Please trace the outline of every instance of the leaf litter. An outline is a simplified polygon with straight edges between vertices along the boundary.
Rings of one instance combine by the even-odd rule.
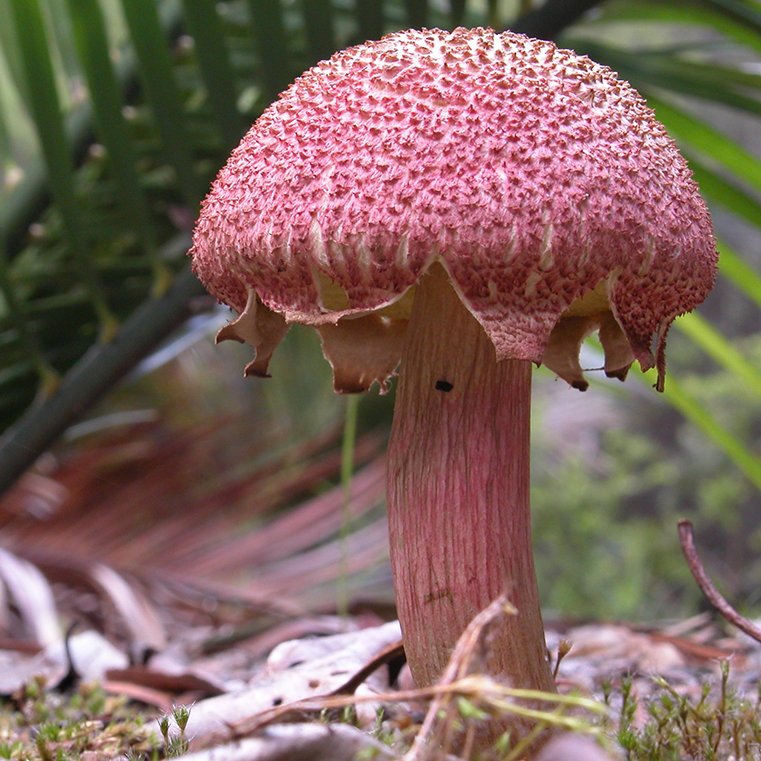
[[[426,690],[412,690],[393,616],[383,501],[383,437],[372,433],[358,439],[351,497],[350,573],[352,607],[348,617],[335,616],[342,500],[338,429],[334,429],[288,447],[277,430],[265,441],[243,440],[245,466],[221,472],[216,461],[240,424],[230,420],[195,428],[192,437],[168,430],[158,418],[100,434],[78,451],[44,459],[0,504],[0,693],[7,697],[0,715],[0,758],[158,758],[189,752],[188,759],[402,758],[406,761],[475,757],[474,740],[485,723],[516,715],[536,728],[555,727],[557,736],[534,755],[542,761],[603,760],[623,754],[632,759],[709,758],[761,758],[758,710],[761,645],[707,615],[645,628],[620,623],[548,622],[548,647],[558,665],[559,696],[524,695],[481,673],[479,649],[488,646],[489,617],[509,614],[508,600],[499,600],[473,623],[440,684]],[[519,759],[527,749],[507,738],[490,758]],[[181,716],[182,730],[176,718],[177,705],[193,706]]]

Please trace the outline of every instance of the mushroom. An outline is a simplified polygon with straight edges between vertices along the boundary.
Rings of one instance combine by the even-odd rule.
[[[702,302],[714,282],[717,257],[709,215],[685,162],[642,98],[611,70],[554,44],[515,34],[463,29],[404,31],[340,52],[306,72],[259,118],[219,174],[205,203],[194,234],[193,267],[210,292],[241,315],[217,336],[250,343],[256,351],[245,375],[266,376],[270,357],[292,322],[315,326],[333,371],[336,392],[361,392],[378,382],[382,394],[399,367],[399,380],[388,458],[388,515],[396,597],[408,661],[417,685],[431,684],[442,673],[452,647],[470,619],[505,588],[517,611],[491,639],[488,667],[517,686],[552,690],[532,556],[529,502],[529,425],[532,364],[544,364],[578,390],[588,387],[579,363],[579,348],[586,335],[599,330],[607,375],[623,380],[635,358],[644,370],[657,366],[657,389],[663,390],[665,338],[672,320]]]

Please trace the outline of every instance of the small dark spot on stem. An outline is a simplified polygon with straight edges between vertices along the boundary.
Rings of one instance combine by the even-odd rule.
[[[435,592],[431,592],[424,597],[424,601],[427,605],[437,600],[444,599],[452,600],[452,595],[451,591],[448,587],[447,589],[439,590]]]
[[[435,384],[435,389],[445,392],[450,392],[453,388],[453,384],[445,380],[438,380]]]

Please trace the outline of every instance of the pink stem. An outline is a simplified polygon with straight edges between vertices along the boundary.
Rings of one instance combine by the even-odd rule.
[[[417,685],[428,685],[440,678],[455,643],[472,618],[503,591],[520,613],[508,619],[490,643],[488,666],[493,673],[506,677],[513,686],[555,691],[548,663],[531,548],[529,490],[529,450],[531,363],[513,360],[496,362],[494,347],[475,318],[464,308],[441,266],[434,265],[417,287],[402,360],[388,463],[388,507],[392,565],[406,654]]]

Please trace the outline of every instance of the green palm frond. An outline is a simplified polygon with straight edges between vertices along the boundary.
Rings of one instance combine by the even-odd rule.
[[[85,234],[85,228],[75,188],[71,154],[67,141],[62,114],[62,104],[58,91],[54,68],[48,54],[50,47],[46,34],[46,25],[38,0],[11,0],[18,38],[25,41],[19,48],[32,112],[49,172],[52,191],[61,217],[64,236],[77,266],[78,279],[84,288],[98,318],[103,338],[109,341],[116,329],[116,319],[104,296],[97,270],[92,265],[90,244]]]
[[[31,409],[22,426],[33,430],[46,407],[37,407],[61,376],[64,397],[80,410],[108,385],[91,382],[90,396],[71,402],[68,385],[86,360],[92,376],[115,379],[112,365],[101,371],[98,361],[119,365],[118,341],[149,351],[184,314],[193,291],[179,274],[186,267],[183,247],[205,189],[248,124],[301,70],[338,48],[406,26],[491,24],[545,37],[565,29],[561,42],[612,66],[645,94],[690,161],[710,203],[722,208],[754,227],[761,227],[761,158],[737,141],[715,117],[717,107],[755,122],[761,117],[761,5],[754,0],[549,0],[545,4],[466,0],[437,3],[417,0],[179,0],[0,0],[0,309],[0,431]],[[759,369],[740,362],[726,325],[685,322],[683,336],[746,383]],[[761,306],[758,263],[723,246],[722,264],[727,282]],[[32,436],[28,460],[51,440]],[[116,343],[98,348],[98,333],[106,341],[119,325]],[[14,442],[13,434],[0,443],[0,461]],[[508,17],[508,8],[530,10],[524,17]],[[747,443],[737,442],[745,456],[756,457]],[[156,322],[153,329],[144,314],[163,314]],[[582,12],[599,5],[597,12],[585,17]],[[74,413],[58,420],[58,431]],[[133,331],[149,332],[138,342]],[[682,43],[673,46],[675,28]],[[0,472],[0,490],[8,483]]]
[[[758,72],[758,56],[761,49],[761,4],[752,0],[720,0],[645,2],[612,2],[603,6],[601,13],[589,23],[571,28],[563,40],[580,52],[610,66],[641,91],[689,161],[706,199],[755,227],[761,229],[761,158],[718,125],[717,109],[725,109],[730,120],[757,119],[761,116],[761,76]],[[729,430],[693,397],[673,373],[664,399],[702,431],[757,487],[761,489],[761,458],[753,446]],[[677,330],[745,387],[760,390],[761,371],[742,354],[725,332],[732,326],[713,324],[697,313],[676,321]],[[759,262],[747,260],[721,243],[720,276],[761,308],[761,275],[758,270]],[[674,38],[684,41],[673,45]]]
[[[159,255],[156,235],[146,195],[140,183],[134,146],[130,139],[127,123],[122,113],[123,98],[117,77],[110,60],[104,20],[97,0],[69,0],[75,38],[83,70],[88,82],[99,137],[105,147],[119,186],[119,202],[123,207],[124,215],[136,231],[136,235],[143,250],[152,261],[159,292],[163,292],[167,284],[168,272]]]

